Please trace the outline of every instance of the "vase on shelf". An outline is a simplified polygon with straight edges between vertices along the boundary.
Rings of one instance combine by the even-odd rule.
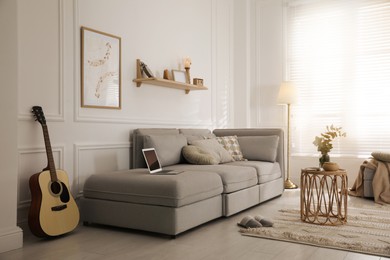
[[[321,154],[321,157],[319,159],[319,164],[320,168],[322,168],[324,163],[326,162],[330,162],[330,158],[328,153]]]

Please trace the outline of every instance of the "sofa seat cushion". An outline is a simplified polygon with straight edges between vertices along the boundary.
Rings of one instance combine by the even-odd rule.
[[[223,193],[229,193],[248,188],[257,185],[258,181],[257,173],[255,168],[251,167],[245,167],[237,166],[233,167],[227,164],[211,165],[202,165],[182,164],[165,167],[165,169],[184,170],[188,171],[207,172],[213,172],[217,173],[222,181],[223,185]]]
[[[91,175],[86,181],[84,185],[84,197],[89,198],[144,204],[165,206],[172,207],[179,207],[220,195],[223,190],[221,179],[218,174],[209,172],[209,173],[194,171],[186,171],[176,175],[163,175],[149,174],[148,170],[144,169],[135,169],[131,170],[126,170],[103,174],[99,174]]]
[[[227,164],[229,165],[239,166],[241,167],[243,166],[252,167],[256,169],[258,177],[258,183],[261,184],[274,180],[275,180],[282,177],[282,175],[279,163],[277,162],[271,163],[273,162],[255,161],[237,161],[233,162]]]

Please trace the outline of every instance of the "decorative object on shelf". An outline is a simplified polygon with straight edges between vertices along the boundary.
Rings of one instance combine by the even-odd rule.
[[[171,75],[170,77],[169,70],[167,69],[164,70],[163,78],[167,80],[171,80]]]
[[[341,131],[342,127],[336,127],[332,125],[330,126],[326,126],[326,132],[322,133],[321,132],[321,136],[316,136],[314,141],[313,142],[314,145],[318,147],[317,151],[321,152],[321,156],[319,159],[319,163],[320,167],[323,167],[323,164],[330,161],[329,153],[333,147],[332,141],[337,137],[346,137],[346,133]]]
[[[136,59],[136,78],[132,80],[135,82],[137,87],[141,87],[143,83],[151,85],[177,89],[184,90],[187,95],[191,90],[207,90],[208,88],[204,86],[198,86],[181,82],[166,79],[153,77],[151,78],[144,78],[143,76],[140,59]],[[185,75],[185,71],[181,71],[181,73]],[[169,72],[168,70],[168,74],[169,76]]]
[[[143,73],[149,78],[155,77],[154,76],[152,72],[149,68],[144,62],[140,61],[140,65]]]
[[[203,86],[203,79],[198,78],[194,78],[193,80],[193,84],[199,86]]]
[[[121,38],[113,35],[85,27],[81,27],[81,107],[120,109],[121,107]]]
[[[333,162],[324,162],[323,167],[324,170],[327,171],[335,171],[339,170],[339,165],[337,163]]]
[[[296,88],[295,87],[292,82],[285,81],[281,83],[281,84],[278,96],[278,104],[287,104],[287,159],[287,175],[286,179],[284,183],[284,188],[287,189],[295,189],[299,187],[291,181],[290,178],[290,144],[291,140],[290,135],[290,105],[295,103],[297,98]]]
[[[185,71],[177,70],[172,70],[172,77],[174,81],[182,82],[183,83],[187,83],[187,75]]]
[[[190,57],[185,57],[183,60],[184,66],[186,73],[186,79],[187,79],[186,83],[191,84],[190,72],[190,68],[191,64],[192,64],[191,59]]]

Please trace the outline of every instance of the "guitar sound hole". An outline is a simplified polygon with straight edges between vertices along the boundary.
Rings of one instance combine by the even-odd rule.
[[[62,188],[62,192],[60,196],[60,200],[64,203],[68,203],[70,199],[70,195],[66,185],[65,184],[61,182]]]
[[[58,182],[52,182],[50,186],[51,192],[55,195],[59,195],[62,191],[62,185]]]

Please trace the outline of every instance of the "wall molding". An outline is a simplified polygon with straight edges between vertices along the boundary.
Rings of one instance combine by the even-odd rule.
[[[95,150],[93,151],[102,150],[121,149],[125,149],[130,150],[132,146],[132,143],[127,143],[88,143],[90,144],[76,143],[74,145],[74,183],[75,187],[76,197],[80,197],[82,194],[82,187],[80,187],[81,182],[80,181],[80,153],[83,151],[88,151]]]
[[[211,56],[211,76],[212,83],[211,94],[212,101],[211,105],[212,111],[211,110],[213,127],[233,127],[234,119],[234,54],[234,22],[233,24],[234,10],[233,1],[213,0],[211,8],[211,25],[212,29]],[[219,58],[222,49],[224,50],[223,57],[228,59]],[[221,114],[226,115],[225,121],[220,119]],[[226,48],[220,48],[222,42]],[[221,37],[220,30],[224,33]],[[224,25],[227,29],[224,31]],[[227,67],[224,71],[220,71]]]
[[[171,119],[151,118],[115,118],[109,117],[87,116],[76,116],[75,120],[76,122],[95,123],[106,123],[129,124],[133,124],[139,126],[139,125],[160,126],[205,126],[209,127],[213,126],[213,120],[182,120]]]
[[[256,93],[255,104],[255,114],[256,122],[255,120],[256,127],[261,125],[262,120],[261,115],[261,88],[258,86],[261,86],[261,73],[257,73],[261,67],[260,61],[261,63],[261,37],[260,33],[261,21],[261,9],[265,2],[269,2],[267,1],[262,0],[264,1],[258,1],[256,2],[255,13],[255,60],[256,58],[255,65],[256,69],[255,78]]]
[[[58,101],[58,114],[45,113],[45,117],[47,121],[54,121],[63,122],[65,121],[64,108],[64,76],[65,73],[64,68],[64,55],[65,49],[64,51],[65,27],[64,0],[57,0],[58,4],[58,24],[59,22],[58,31],[58,41],[59,39],[58,52],[59,61],[58,68],[59,75],[58,82],[58,88],[59,92]],[[18,119],[22,121],[29,121],[33,118],[31,113],[18,113]]]

